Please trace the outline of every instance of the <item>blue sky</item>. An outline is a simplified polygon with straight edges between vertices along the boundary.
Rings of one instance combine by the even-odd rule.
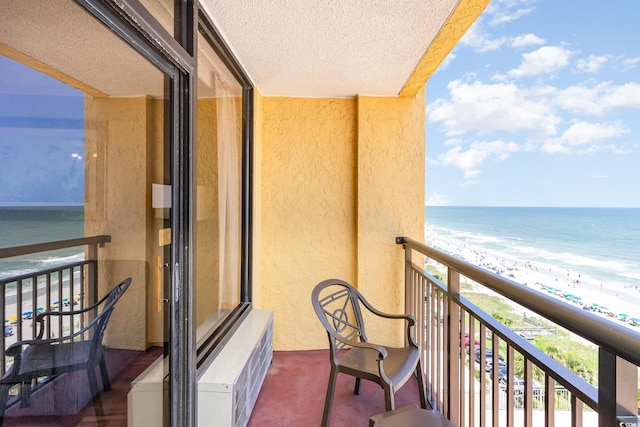
[[[527,0],[492,0],[490,5],[427,83],[427,130],[426,205],[501,206],[640,207],[640,42],[640,0],[595,1]]]
[[[45,204],[78,204],[84,202],[84,96],[82,92],[0,55],[0,164],[2,168],[0,175],[0,205]]]

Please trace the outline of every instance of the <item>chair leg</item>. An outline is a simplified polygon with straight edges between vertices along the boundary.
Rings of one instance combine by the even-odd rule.
[[[357,377],[356,376],[355,382],[354,393],[355,395],[359,395],[360,393],[360,386],[361,378]]]
[[[106,362],[103,354],[101,358],[99,363],[101,374],[103,385],[103,390],[108,392],[111,388],[110,380],[109,377]]]
[[[92,397],[95,397],[99,392],[96,375],[95,374],[95,367],[93,366],[88,366],[86,370],[90,387],[90,389]]]
[[[332,366],[328,385],[323,416],[321,427],[328,427],[329,423],[333,400],[338,371]]]
[[[418,361],[415,372],[418,382],[419,391],[421,406],[422,409],[430,409],[427,406],[426,396],[426,392],[423,375],[420,361]]]
[[[32,381],[28,381],[20,383],[19,387],[20,405],[21,408],[25,408],[29,406],[30,397],[32,389],[33,383],[33,379]]]
[[[395,409],[395,399],[394,392],[391,386],[390,385],[385,383],[383,386],[385,397],[385,402],[386,412],[391,411]]]
[[[0,385],[0,426],[1,424],[2,417],[4,417],[4,413],[6,409],[6,405],[8,400],[8,396],[10,388],[14,385],[11,384],[4,384]]]

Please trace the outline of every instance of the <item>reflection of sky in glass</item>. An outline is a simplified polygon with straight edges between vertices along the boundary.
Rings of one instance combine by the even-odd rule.
[[[2,167],[0,174],[0,205],[41,203],[54,204],[75,204],[83,202],[84,182],[84,94],[67,85],[5,57],[0,55],[0,163]]]

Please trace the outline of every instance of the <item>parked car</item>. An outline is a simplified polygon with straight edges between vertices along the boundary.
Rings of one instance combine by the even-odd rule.
[[[4,328],[4,336],[7,337],[11,336],[14,334],[13,327],[8,325],[5,325]]]
[[[493,350],[490,348],[486,348],[485,351],[485,358],[488,361],[493,359]],[[475,347],[475,361],[480,364],[480,347],[478,346],[479,347]],[[498,355],[498,360],[503,361],[504,363],[504,359],[502,355]]]
[[[500,381],[507,375],[507,371],[506,366],[503,368],[499,368],[498,373],[498,380]],[[489,373],[490,379],[494,380],[493,379],[493,370],[489,370]]]
[[[466,332],[465,335],[464,340],[465,350],[468,355],[470,354],[470,337],[468,332]],[[474,340],[474,348],[479,347],[480,345],[480,341],[478,340]]]
[[[513,380],[513,388],[514,394],[520,394],[524,393],[524,389],[525,383],[523,379],[517,375],[514,375]],[[506,389],[507,387],[507,377],[505,374],[504,376],[499,378],[500,386],[501,388]]]
[[[491,359],[486,361],[486,371],[488,372],[492,372],[493,370],[493,360]],[[499,359],[498,362],[498,370],[502,370],[502,369],[506,370],[507,366],[505,361]]]

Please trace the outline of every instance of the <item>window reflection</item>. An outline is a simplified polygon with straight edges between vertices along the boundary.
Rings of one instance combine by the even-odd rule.
[[[199,40],[198,65],[197,144],[196,177],[197,181],[196,208],[196,308],[199,340],[214,329],[240,302],[241,217],[242,123],[242,88],[206,41],[201,36]]]

